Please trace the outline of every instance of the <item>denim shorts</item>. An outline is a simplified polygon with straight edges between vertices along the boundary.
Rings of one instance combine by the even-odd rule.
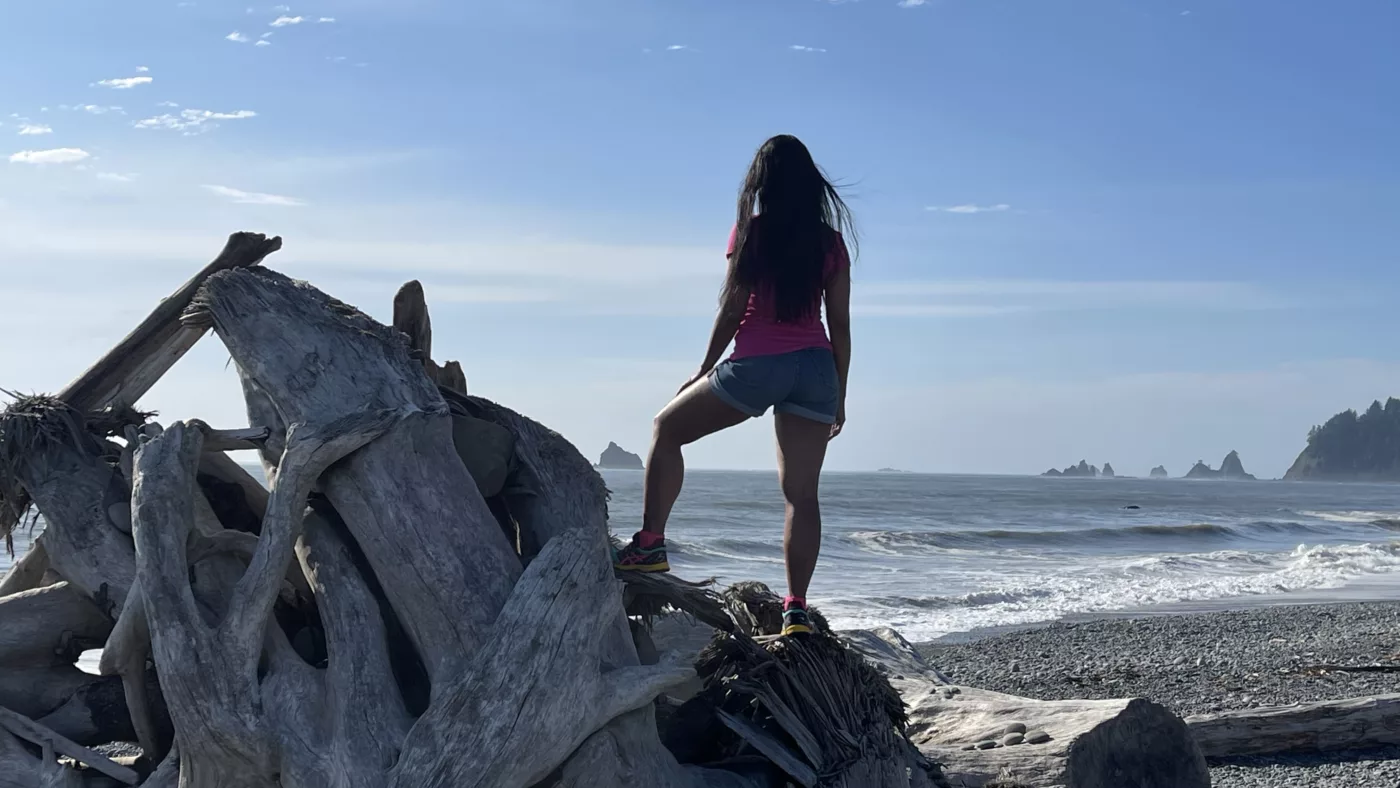
[[[724,361],[711,372],[709,380],[712,389],[721,400],[750,417],[761,417],[771,406],[777,413],[788,413],[825,424],[835,423],[839,397],[838,375],[832,350],[824,348],[811,348],[777,355],[751,356]]]

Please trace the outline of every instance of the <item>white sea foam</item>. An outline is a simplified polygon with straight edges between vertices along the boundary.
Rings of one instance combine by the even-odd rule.
[[[1015,573],[1002,584],[961,595],[920,597],[831,598],[822,608],[835,627],[893,626],[914,642],[981,628],[1025,625],[1056,620],[1073,615],[1148,608],[1158,605],[1280,595],[1301,591],[1339,588],[1359,578],[1400,572],[1400,542],[1345,545],[1300,546],[1292,551],[1269,554],[1230,550],[1209,553],[1153,556],[1091,567],[1044,567],[1049,571]]]

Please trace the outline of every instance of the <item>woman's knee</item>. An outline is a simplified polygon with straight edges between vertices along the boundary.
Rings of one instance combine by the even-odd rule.
[[[687,442],[683,438],[679,428],[678,420],[673,412],[669,410],[664,410],[653,419],[653,442],[657,444],[670,445],[682,445]]]
[[[782,493],[787,504],[794,509],[812,511],[818,509],[818,486],[814,481],[798,480],[789,481],[785,479],[782,484]]]

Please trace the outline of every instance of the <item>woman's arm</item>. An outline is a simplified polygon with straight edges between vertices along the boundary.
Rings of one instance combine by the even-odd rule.
[[[842,265],[834,272],[825,289],[825,305],[839,382],[839,397],[836,421],[832,426],[831,437],[836,437],[843,430],[846,419],[845,407],[851,350],[850,317],[850,292],[851,282],[849,265]]]
[[[686,383],[681,390],[687,388],[696,381],[702,379],[718,364],[721,357],[737,333],[744,316],[749,298],[749,291],[741,290],[721,304],[714,321],[706,354],[699,369]]]

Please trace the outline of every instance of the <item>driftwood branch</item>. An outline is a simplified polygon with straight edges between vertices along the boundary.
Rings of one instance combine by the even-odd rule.
[[[137,773],[116,763],[102,755],[77,744],[22,715],[0,706],[0,726],[14,735],[39,745],[47,752],[51,752],[69,757],[128,785],[135,785],[140,781]]]
[[[432,358],[432,325],[426,302],[426,297],[421,283],[414,279],[401,287],[394,297],[393,306],[393,328],[407,336],[412,356],[421,361],[429,378],[436,384],[464,394],[468,391],[465,376],[460,363],[451,360],[441,367]]]

